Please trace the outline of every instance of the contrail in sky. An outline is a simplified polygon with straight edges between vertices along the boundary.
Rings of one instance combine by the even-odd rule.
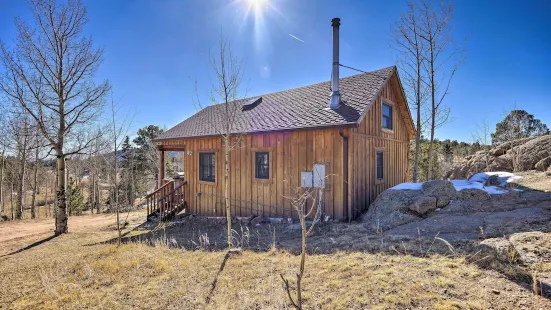
[[[306,42],[301,39],[291,34],[288,35],[295,39],[303,43],[304,43]]]

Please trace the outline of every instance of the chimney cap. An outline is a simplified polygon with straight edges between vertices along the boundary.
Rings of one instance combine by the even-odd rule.
[[[332,21],[332,26],[334,27],[336,27],[340,26],[340,18],[333,18]]]

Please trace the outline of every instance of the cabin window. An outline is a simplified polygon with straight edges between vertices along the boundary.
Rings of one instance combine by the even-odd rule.
[[[384,176],[383,174],[384,168],[384,154],[382,151],[378,151],[376,154],[376,174],[377,180],[382,180]]]
[[[382,120],[383,128],[386,129],[392,130],[393,128],[393,113],[391,104],[383,103],[382,107]]]
[[[215,176],[216,164],[215,153],[200,153],[199,160],[199,181],[215,182]]]
[[[255,177],[258,179],[269,179],[269,152],[256,152],[255,155]]]

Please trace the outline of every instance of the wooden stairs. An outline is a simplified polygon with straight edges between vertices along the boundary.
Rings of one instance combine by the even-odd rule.
[[[173,217],[183,210],[188,206],[185,195],[185,189],[188,181],[177,180],[179,181],[170,180],[160,188],[145,197],[147,209],[147,220],[165,221]]]

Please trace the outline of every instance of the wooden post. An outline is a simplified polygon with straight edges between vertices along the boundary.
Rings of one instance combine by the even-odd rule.
[[[159,175],[158,186],[161,187],[163,186],[163,183],[162,183],[165,177],[165,154],[164,150],[160,150],[159,165]]]
[[[201,192],[197,192],[197,199],[196,210],[196,214],[200,214],[201,210]]]

